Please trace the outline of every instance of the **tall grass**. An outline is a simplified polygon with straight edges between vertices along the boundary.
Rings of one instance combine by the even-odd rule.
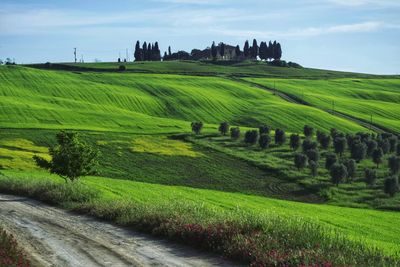
[[[253,266],[377,266],[385,265],[392,266],[398,263],[398,256],[388,256],[378,250],[349,239],[344,235],[300,217],[291,217],[279,215],[272,212],[261,214],[236,209],[223,211],[198,203],[186,202],[182,200],[150,202],[141,202],[129,200],[112,200],[99,197],[99,193],[80,183],[73,183],[67,184],[49,180],[41,182],[2,177],[0,185],[0,191],[29,196],[50,203],[66,207],[78,212],[91,215],[101,219],[113,222],[139,230],[221,254],[229,258],[243,262]]]
[[[27,257],[22,250],[18,245],[16,240],[13,235],[4,230],[0,224],[0,267],[30,267],[30,262]]]

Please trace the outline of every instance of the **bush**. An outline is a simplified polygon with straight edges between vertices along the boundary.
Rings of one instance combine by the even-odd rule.
[[[309,161],[313,161],[317,163],[319,160],[320,155],[317,149],[311,149],[306,152],[307,158],[308,156]]]
[[[50,171],[50,173],[56,174],[63,178],[66,182],[69,180],[73,182],[81,176],[93,175],[97,173],[96,169],[98,165],[98,159],[100,152],[79,139],[77,134],[73,132],[68,132],[62,131],[56,135],[57,145],[49,149],[49,153],[52,159],[49,161],[36,155],[33,157],[39,167]]]
[[[260,135],[265,134],[269,134],[270,132],[270,128],[268,126],[264,125],[262,126],[260,126],[259,129],[259,133]]]
[[[365,144],[359,141],[355,141],[351,146],[351,157],[357,161],[358,162],[365,158],[367,150],[367,148]]]
[[[347,178],[352,178],[354,179],[356,175],[357,165],[355,160],[353,159],[348,159],[347,161],[346,159],[344,166],[345,164],[348,174]]]
[[[341,157],[344,151],[345,151],[346,147],[347,140],[343,137],[336,137],[334,140],[334,149],[335,153],[339,154]]]
[[[375,184],[377,177],[377,173],[375,169],[371,169],[367,168],[364,171],[364,175],[366,184],[371,185],[369,186],[375,185]]]
[[[346,179],[348,174],[347,169],[345,165],[339,163],[335,163],[335,164],[331,166],[330,171],[331,179],[332,183],[338,186],[340,182],[341,182],[345,179]]]
[[[378,145],[376,141],[374,140],[370,140],[366,143],[367,147],[367,156],[370,157],[372,156],[373,152],[377,147]]]
[[[302,149],[304,154],[305,153],[309,150],[313,150],[312,149],[316,150],[318,148],[318,144],[316,142],[309,139],[305,139],[302,144]]]
[[[259,146],[262,148],[260,149],[264,149],[268,148],[271,142],[271,137],[267,134],[263,134],[261,136],[260,134],[259,142]]]
[[[398,189],[398,178],[393,176],[386,179],[384,183],[384,192],[390,196],[392,197],[397,193]]]
[[[276,129],[275,132],[275,144],[279,145],[283,145],[286,141],[286,136],[284,130],[278,129]]]
[[[248,144],[253,145],[257,142],[258,138],[258,131],[254,130],[248,130],[250,131],[246,131],[244,139],[244,142]]]
[[[377,166],[377,168],[379,168],[379,164],[383,162],[383,150],[380,148],[378,148],[373,151],[372,156],[373,161]]]
[[[119,71],[125,71],[126,70],[126,66],[122,65],[121,64],[118,68]]]
[[[303,132],[306,137],[311,138],[313,135],[314,130],[313,127],[309,126],[310,125],[305,125],[303,129]]]
[[[309,167],[311,174],[313,177],[317,176],[318,172],[318,163],[314,161],[310,160],[309,161]]]
[[[294,156],[294,162],[295,166],[299,171],[305,167],[307,163],[307,156],[301,153],[296,153]]]
[[[290,148],[295,151],[299,148],[301,144],[301,140],[299,135],[297,134],[291,134],[290,139]]]
[[[222,122],[221,124],[220,122],[219,131],[221,134],[222,135],[226,135],[229,131],[230,126],[229,126],[228,122]]]
[[[14,236],[4,230],[0,226],[0,267],[11,267],[13,266],[18,267],[30,267],[30,262],[27,257],[23,252],[18,245],[16,240]]]
[[[201,122],[192,122],[191,125],[192,132],[193,132],[197,135],[199,135],[200,134],[203,127],[203,123]]]
[[[329,171],[332,166],[333,165],[338,162],[336,154],[332,153],[329,153],[327,154],[326,155],[325,168]]]
[[[230,135],[232,139],[236,140],[240,138],[240,128],[238,127],[232,127],[230,130]]]
[[[394,156],[392,156],[388,158],[388,164],[390,171],[391,174],[394,175],[398,174],[400,170],[400,157]]]

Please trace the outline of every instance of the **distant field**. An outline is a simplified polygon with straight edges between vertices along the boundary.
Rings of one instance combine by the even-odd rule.
[[[223,62],[219,61],[215,62],[209,61],[205,61],[201,62],[197,61],[167,61],[163,62],[137,62],[119,63],[115,62],[93,63],[66,63],[66,65],[75,66],[82,68],[89,68],[103,70],[117,70],[120,65],[126,66],[127,70],[131,71],[157,73],[180,74],[205,75],[225,75],[248,76],[284,77],[301,78],[333,78],[356,77],[363,78],[380,77],[375,75],[326,70],[306,68],[287,68],[270,66],[263,62],[259,62],[249,61],[243,62],[227,61]]]
[[[342,79],[320,80],[288,79],[269,79],[247,78],[245,79],[273,88],[275,83],[276,89],[304,100],[314,106],[328,110],[332,110],[333,108],[337,111],[369,122],[372,114],[372,123],[400,132],[400,79]]]
[[[362,131],[364,128],[350,121],[333,116],[316,108],[289,103],[271,93],[223,78],[156,74],[133,74],[49,71],[18,67],[0,67],[0,92],[2,99],[0,106],[0,127],[37,128],[63,128],[108,131],[118,131],[142,133],[168,133],[187,132],[191,121],[201,120],[210,128],[224,120],[234,125],[257,127],[261,124],[267,124],[273,127],[280,127],[288,131],[300,131],[305,124],[310,124],[321,130],[328,130],[334,127],[347,132]]]

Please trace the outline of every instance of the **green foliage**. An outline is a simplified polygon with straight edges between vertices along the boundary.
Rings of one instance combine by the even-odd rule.
[[[238,127],[234,127],[230,128],[230,135],[233,140],[236,140],[240,138],[240,128]]]
[[[392,156],[388,158],[388,164],[390,171],[390,172],[392,175],[396,175],[399,174],[400,170],[400,157],[396,156]]]
[[[345,165],[338,163],[336,163],[331,166],[330,171],[331,179],[332,183],[338,186],[340,182],[347,178],[348,174],[347,169]]]
[[[318,150],[316,149],[309,149],[311,150],[307,150],[306,154],[309,161],[313,161],[317,163],[318,163],[320,156],[320,154]]]
[[[357,161],[358,162],[359,162],[365,158],[367,151],[367,147],[364,143],[360,142],[356,142],[351,145],[351,157]]]
[[[279,146],[283,145],[286,141],[286,135],[284,130],[280,129],[276,129],[275,132],[275,144],[279,145]]]
[[[295,153],[294,158],[294,163],[295,167],[299,170],[304,169],[302,168],[306,167],[307,163],[307,156],[301,153]]]
[[[365,168],[364,173],[365,180],[366,184],[371,186],[375,185],[377,178],[377,173],[375,169]]]
[[[326,155],[325,168],[328,170],[330,170],[332,166],[333,165],[338,162],[338,160],[336,154],[332,153],[327,153]]]
[[[312,161],[314,160],[309,160],[308,165],[309,168],[312,176],[314,177],[318,175],[318,166],[319,168],[318,162]]]
[[[398,178],[397,176],[393,176],[386,179],[384,183],[384,192],[390,196],[392,197],[398,192],[399,188]]]
[[[318,144],[314,141],[308,138],[304,140],[302,144],[302,149],[305,154],[308,150],[316,150],[318,146]]]
[[[56,135],[57,145],[49,149],[49,153],[51,157],[51,161],[50,162],[38,156],[33,156],[38,166],[42,168],[47,169],[52,173],[59,175],[67,181],[68,178],[72,182],[82,176],[92,175],[96,174],[96,170],[98,163],[99,151],[86,144],[85,142],[80,141],[76,133],[62,131]]]
[[[203,123],[201,122],[192,122],[191,125],[192,132],[193,132],[197,135],[199,135],[201,132],[203,127]]]
[[[270,132],[270,127],[266,125],[263,125],[259,127],[259,133],[260,135],[265,134],[269,134]]]
[[[353,159],[346,159],[348,160],[344,161],[344,165],[346,166],[347,172],[348,173],[347,178],[349,178],[354,179],[357,173],[357,165],[355,160]]]
[[[309,126],[310,125],[305,125],[303,131],[305,137],[311,138],[313,136],[314,132],[314,131],[313,127]]]
[[[297,134],[291,134],[290,137],[290,148],[294,150],[295,151],[299,148],[301,144],[301,140],[299,135]]]
[[[383,161],[383,150],[380,148],[378,148],[374,150],[372,154],[372,158],[374,163],[376,164],[377,168],[379,168],[379,163],[380,165]]]
[[[341,156],[342,156],[346,148],[346,142],[347,144],[346,138],[342,137],[338,137],[334,139],[334,144],[333,142],[334,147],[334,151]]]
[[[220,125],[218,129],[221,134],[221,135],[225,135],[229,132],[230,126],[228,122],[224,122],[220,123]]]
[[[258,131],[254,130],[248,130],[250,131],[246,131],[244,139],[245,143],[250,144],[248,145],[253,145],[257,142],[258,138]]]
[[[268,148],[271,142],[271,138],[270,135],[266,134],[261,134],[259,138],[259,145],[261,149],[265,149]]]

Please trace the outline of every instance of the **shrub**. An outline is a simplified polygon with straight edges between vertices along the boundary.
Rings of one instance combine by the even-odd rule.
[[[303,129],[303,132],[306,137],[311,138],[313,135],[314,130],[313,127],[309,126],[310,125],[305,125]]]
[[[259,142],[259,146],[263,149],[264,149],[268,148],[271,142],[271,137],[267,134],[262,134],[261,136],[260,134]]]
[[[305,139],[302,144],[302,149],[305,154],[308,150],[317,149],[318,145],[316,142],[309,139]]]
[[[356,175],[356,171],[357,167],[356,161],[353,159],[348,159],[347,161],[346,159],[344,166],[345,164],[348,174],[347,178],[352,178],[354,179]]]
[[[334,140],[334,147],[335,153],[339,154],[341,157],[346,148],[346,139],[343,137],[336,137]]]
[[[398,178],[393,176],[393,177],[386,178],[385,182],[384,183],[384,192],[390,196],[392,197],[397,193],[398,189]]]
[[[275,132],[275,144],[279,145],[283,145],[286,141],[286,136],[284,130],[278,129],[276,129]]]
[[[307,156],[301,153],[296,153],[294,156],[294,161],[295,167],[299,170],[303,169],[306,166],[307,162]]]
[[[370,140],[366,143],[367,147],[367,156],[370,157],[372,156],[373,152],[377,147],[378,145],[376,141],[374,140]]]
[[[318,150],[316,149],[311,149],[306,152],[306,154],[310,162],[311,161],[318,162],[319,160],[320,155]]]
[[[394,156],[392,156],[388,158],[388,164],[390,171],[391,174],[394,175],[398,174],[400,170],[400,157]]]
[[[219,131],[222,135],[226,135],[229,131],[230,127],[228,123],[229,122],[222,122],[221,124],[220,122]]]
[[[192,122],[191,125],[192,132],[193,132],[197,135],[199,135],[200,134],[203,127],[203,123],[201,122]]]
[[[269,134],[270,132],[270,128],[268,126],[264,125],[262,126],[260,126],[259,129],[259,133],[260,135],[265,134]]]
[[[252,145],[253,145],[257,142],[258,138],[258,131],[254,130],[248,130],[250,131],[246,131],[244,139],[245,143]]]
[[[234,127],[230,128],[230,135],[232,139],[236,140],[240,138],[240,128],[238,127]]]
[[[365,144],[359,141],[355,141],[351,146],[351,157],[357,161],[358,162],[365,158],[367,150],[367,148]]]
[[[49,149],[49,153],[52,159],[50,161],[35,155],[34,159],[39,167],[49,170],[51,173],[56,174],[65,179],[66,183],[69,180],[74,181],[81,176],[91,175],[96,174],[96,168],[98,165],[98,159],[100,152],[79,139],[76,133],[62,131],[56,135],[57,145]]]
[[[297,134],[291,134],[290,139],[290,148],[294,150],[295,151],[300,147],[301,141],[300,136]]]
[[[26,256],[19,247],[16,240],[13,235],[8,233],[0,227],[0,267],[9,267],[13,266],[18,267],[29,267],[30,263]]]
[[[373,151],[372,156],[373,161],[377,166],[377,168],[379,168],[379,164],[383,162],[383,152],[381,148],[378,148]]]
[[[310,160],[309,161],[309,165],[308,165],[312,176],[314,177],[317,176],[318,172],[318,167],[319,167],[317,162]]]
[[[366,184],[367,184],[371,186],[375,184],[377,177],[377,173],[375,169],[371,169],[367,168],[364,171],[364,175]]]
[[[332,153],[329,153],[327,154],[326,155],[325,168],[328,170],[330,170],[331,166],[336,163],[337,163],[337,158],[336,154]]]
[[[338,163],[336,163],[331,166],[330,171],[331,179],[332,183],[338,186],[340,182],[341,182],[345,179],[346,179],[348,174],[347,169],[345,165]]]
[[[392,153],[396,152],[396,149],[398,144],[398,140],[397,136],[393,135],[392,136],[388,138],[389,144],[390,146],[389,151]]]
[[[119,71],[125,71],[126,70],[126,66],[122,65],[121,64],[118,68]]]

